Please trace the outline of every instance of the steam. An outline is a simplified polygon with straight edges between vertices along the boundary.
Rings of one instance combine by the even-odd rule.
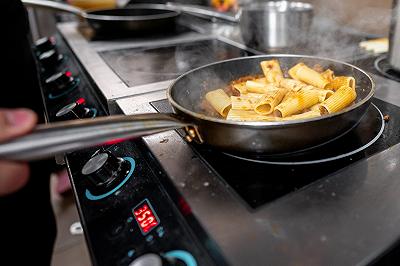
[[[313,54],[347,61],[354,60],[361,52],[358,47],[358,43],[366,37],[372,37],[387,36],[390,24],[391,8],[391,1],[378,1],[374,2],[370,1],[340,0],[335,0],[331,1],[310,1],[315,7],[313,25],[309,35],[314,40],[310,46]]]
[[[299,44],[289,48],[282,49],[277,51],[265,50],[268,53],[273,52],[315,55],[348,61],[356,59],[362,51],[358,48],[359,42],[365,39],[365,37],[371,38],[384,36],[388,35],[391,13],[392,0],[383,0],[379,1],[367,0],[360,1],[354,0],[331,0],[327,1],[311,0],[295,0],[293,1],[308,2],[314,6],[314,16],[312,26],[308,32],[304,32],[297,30],[295,35],[299,40]],[[260,2],[266,2],[269,0],[238,0],[240,5],[244,6],[249,3]],[[261,43],[258,47],[252,47],[258,49],[267,45]],[[255,27],[262,27],[256,23]],[[259,45],[255,42],[254,46]]]

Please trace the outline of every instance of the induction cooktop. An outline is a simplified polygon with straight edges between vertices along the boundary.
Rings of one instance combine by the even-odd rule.
[[[306,151],[284,155],[245,157],[238,155],[224,153],[203,145],[191,144],[197,155],[225,181],[247,204],[251,208],[257,208],[304,187],[345,167],[361,159],[369,157],[400,142],[400,118],[400,108],[384,101],[374,98],[373,102],[359,124],[348,133],[329,143]],[[159,112],[172,112],[167,100],[161,100],[150,103]]]
[[[99,54],[108,65],[121,79],[128,87],[152,83],[160,81],[171,80],[176,78],[183,73],[197,67],[218,61],[232,58],[253,55],[249,52],[229,44],[216,39],[210,39],[166,45],[165,46],[149,47],[130,48],[100,52]]]

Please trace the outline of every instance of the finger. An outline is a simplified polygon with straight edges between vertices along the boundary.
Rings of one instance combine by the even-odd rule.
[[[29,168],[28,164],[24,163],[20,163],[5,161],[0,161],[0,196],[4,196],[12,193],[18,190],[24,186],[27,182],[29,178]]]
[[[0,109],[0,141],[4,141],[27,133],[32,130],[37,122],[37,115],[32,111],[28,109],[21,108],[19,109]]]

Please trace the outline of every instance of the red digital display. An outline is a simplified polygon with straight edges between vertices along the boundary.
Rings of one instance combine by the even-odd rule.
[[[78,98],[80,99],[76,100],[76,102],[78,105],[83,104],[85,103],[85,99],[83,98]]]
[[[136,220],[141,230],[141,231],[144,235],[148,233],[160,223],[159,220],[150,204],[150,202],[146,199],[141,203],[133,209],[133,213]]]

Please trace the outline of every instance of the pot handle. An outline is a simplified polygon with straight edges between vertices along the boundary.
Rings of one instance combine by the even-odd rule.
[[[39,8],[47,9],[55,11],[59,11],[71,13],[81,17],[86,18],[87,17],[87,13],[83,10],[79,8],[66,4],[58,2],[45,0],[22,0],[23,4],[28,7]]]
[[[0,143],[0,159],[23,161],[29,161],[46,158],[56,155],[93,146],[101,145],[108,141],[122,140],[132,138],[140,137],[165,131],[190,126],[193,124],[186,123],[179,119],[173,114],[156,114],[121,115],[104,117],[92,119],[85,119],[70,121],[53,123],[45,125],[39,125],[29,134],[12,140],[8,142]]]
[[[234,15],[230,15],[220,12],[211,10],[200,6],[192,5],[181,4],[169,2],[167,2],[166,5],[171,8],[176,9],[174,10],[192,14],[194,15],[205,16],[209,18],[215,18],[230,22],[238,23],[240,20],[241,13],[240,11],[238,12]]]

